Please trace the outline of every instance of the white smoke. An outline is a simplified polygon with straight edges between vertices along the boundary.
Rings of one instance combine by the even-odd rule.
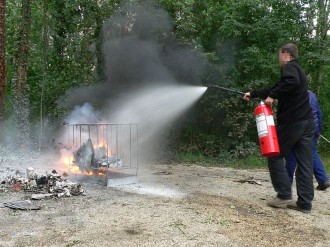
[[[90,103],[86,102],[81,106],[75,106],[72,112],[65,118],[65,122],[69,124],[83,124],[98,123],[102,121],[102,113],[96,111]]]
[[[160,133],[166,132],[173,122],[189,109],[203,94],[206,90],[206,87],[194,86],[170,85],[163,85],[165,86],[152,87],[140,90],[121,101],[120,107],[113,112],[108,114],[111,115],[112,121],[119,123],[137,123],[139,126],[139,142],[143,144],[150,142],[154,142],[154,140],[158,138]]]

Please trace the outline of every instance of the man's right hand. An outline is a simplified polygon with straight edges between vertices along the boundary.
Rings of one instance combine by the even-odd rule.
[[[269,105],[271,108],[273,106],[274,100],[274,99],[268,96],[265,100],[265,104]]]

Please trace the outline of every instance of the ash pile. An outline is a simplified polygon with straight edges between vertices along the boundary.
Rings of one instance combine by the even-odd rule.
[[[69,181],[66,177],[66,173],[62,176],[54,170],[50,173],[46,173],[45,175],[40,175],[35,172],[34,168],[28,167],[25,174],[17,170],[12,174],[8,174],[0,180],[0,192],[17,192],[21,191],[24,192],[31,193],[31,199],[37,200],[55,197],[55,198],[85,195],[85,192],[81,185],[77,183]]]

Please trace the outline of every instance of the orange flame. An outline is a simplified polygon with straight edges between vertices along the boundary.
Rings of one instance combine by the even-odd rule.
[[[79,126],[73,126],[70,133],[69,138],[69,142],[71,146],[69,149],[65,149],[61,150],[61,162],[68,172],[72,173],[90,175],[94,175],[96,174],[103,175],[107,174],[107,168],[99,168],[90,172],[81,171],[79,167],[75,162],[74,154],[81,146],[86,141],[90,138],[92,142],[96,158],[104,158],[104,156],[111,157],[112,153],[110,149],[109,136],[110,132],[107,124],[103,124],[105,125],[99,124],[101,125],[93,126],[95,125],[87,126],[83,125]]]
[[[101,176],[105,176],[107,171],[105,170],[107,169],[99,170],[96,173],[92,171],[86,172],[88,171],[81,171],[79,167],[74,161],[74,155],[71,149],[61,149],[61,153],[60,164],[64,166],[66,168],[62,169],[71,173],[78,174],[82,174],[90,176],[94,176],[96,175]],[[98,145],[94,145],[94,149],[103,148],[105,148],[106,152],[108,152],[104,154],[111,157],[111,152],[107,147],[107,146],[103,144],[106,142],[101,141]]]

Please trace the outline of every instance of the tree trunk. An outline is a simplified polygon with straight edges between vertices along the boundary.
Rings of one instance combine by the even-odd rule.
[[[5,53],[5,26],[6,28],[5,22],[6,2],[5,0],[0,0],[0,124],[4,122],[4,104],[6,85],[6,72]]]
[[[61,71],[65,70],[65,65],[64,61],[65,53],[66,46],[64,41],[66,40],[67,32],[67,26],[70,24],[68,19],[70,18],[65,15],[65,4],[66,0],[57,0],[54,2],[56,13],[54,17],[55,26],[54,29],[55,34],[54,37],[54,48],[56,56],[54,57],[56,58],[55,62],[56,70]]]
[[[40,131],[39,138],[38,149],[41,150],[43,144],[44,134],[44,119],[43,115],[44,115],[43,111],[44,105],[43,107],[44,95],[44,91],[46,83],[47,66],[49,37],[49,24],[47,12],[48,8],[48,0],[44,0],[43,3],[43,21],[44,25],[43,34],[43,44],[42,48],[43,52],[43,58],[42,77],[40,93]]]
[[[323,79],[324,61],[323,59],[324,53],[327,49],[327,43],[326,41],[328,37],[327,33],[328,33],[330,23],[329,22],[329,5],[328,0],[318,0],[318,10],[317,27],[316,38],[319,42],[319,49],[320,53],[319,56],[321,59],[318,64],[317,71],[316,91],[317,95],[318,95],[321,89],[321,85],[323,84]]]
[[[31,21],[31,0],[22,0],[22,21],[18,38],[18,47],[16,51],[15,58],[15,74],[12,85],[13,89],[14,107],[14,113],[16,117],[17,128],[18,132],[18,143],[23,147],[29,144],[30,131],[29,116],[29,103],[28,92],[29,90],[27,82],[27,70],[29,47],[29,36]]]
[[[104,64],[104,59],[102,50],[103,42],[104,42],[102,29],[103,23],[101,17],[100,19],[100,15],[96,15],[96,19],[97,27],[95,33],[96,42],[96,46],[97,70],[97,80],[98,82],[102,82],[106,81],[106,77],[104,71],[105,71]]]

